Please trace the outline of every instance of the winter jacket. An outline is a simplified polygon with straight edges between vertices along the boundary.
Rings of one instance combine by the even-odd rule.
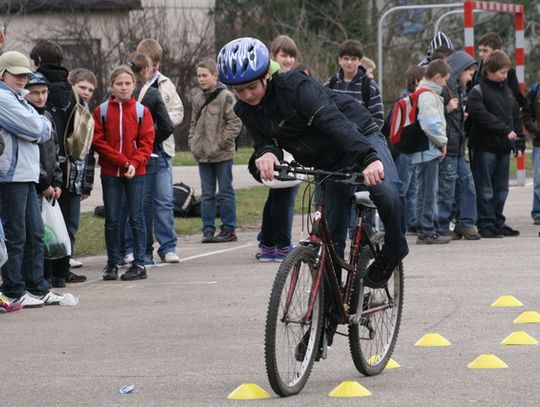
[[[52,117],[49,112],[42,109],[35,108],[39,113],[46,116],[51,121],[52,125],[51,137],[48,141],[39,145],[40,157],[40,174],[37,189],[40,194],[50,187],[61,187],[62,183],[62,174],[59,161],[59,147],[56,135],[55,134],[54,123]]]
[[[127,102],[117,102],[112,96],[109,100],[107,113],[104,124],[102,123],[101,114],[99,105],[94,111],[95,131],[94,129],[93,147],[99,155],[99,163],[101,167],[101,173],[112,176],[124,177],[129,163],[135,167],[136,175],[144,175],[146,164],[151,154],[155,136],[154,125],[150,111],[145,106],[143,118],[140,124],[137,117],[136,102],[133,97]]]
[[[378,156],[358,127],[343,114],[324,88],[311,78],[298,71],[275,74],[272,80],[268,82],[265,96],[259,106],[253,106],[241,101],[236,103],[235,112],[242,120],[254,141],[257,157],[269,151],[279,156],[279,147],[289,151],[298,162],[305,166],[331,170],[335,170],[354,165],[364,168],[372,162],[378,160]],[[340,99],[350,101],[349,106],[358,102],[349,97]]]
[[[445,120],[443,99],[441,95],[442,87],[431,81],[422,80],[417,88],[429,88],[431,91],[421,93],[418,97],[418,122],[429,140],[429,146],[428,150],[414,153],[409,155],[413,164],[421,163],[430,161],[441,156],[443,152],[439,149],[447,143],[446,128],[446,120]]]
[[[522,125],[522,118],[519,106],[512,92],[505,82],[494,82],[487,79],[483,80],[471,90],[468,97],[467,109],[471,126],[469,134],[471,148],[496,154],[509,154],[514,146],[507,136],[513,130],[520,136]],[[520,150],[524,150],[524,139],[522,134],[517,142]]]
[[[230,160],[233,158],[235,150],[235,140],[239,133],[242,125],[240,120],[236,115],[233,110],[235,99],[232,93],[222,84],[218,83],[214,88],[206,92],[198,91],[193,97],[191,121],[188,140],[191,151],[197,160],[204,163],[212,163]],[[203,108],[202,107],[207,99],[217,92],[217,97]]]
[[[533,147],[540,147],[540,99],[539,84],[535,84],[531,89],[527,95],[522,111],[524,125],[525,127],[533,138]]]
[[[171,120],[174,126],[181,124],[184,117],[184,108],[175,86],[171,80],[160,72],[157,72],[155,77],[150,80],[151,86],[157,88],[161,94],[162,97],[165,104]],[[174,134],[171,134],[163,143],[164,152],[170,157],[174,157],[175,153],[175,143]]]
[[[452,73],[450,78],[447,82],[447,86],[442,89],[442,94],[445,107],[452,98],[457,98],[458,102],[458,107],[450,113],[445,112],[446,124],[446,128],[448,140],[447,145],[447,155],[454,156],[463,156],[465,153],[466,142],[465,138],[465,115],[464,113],[466,97],[466,88],[459,87],[459,76],[467,69],[476,64],[476,61],[464,51],[457,51],[449,57],[448,62],[451,68]]]
[[[506,83],[511,90],[518,103],[521,108],[525,105],[525,98],[520,89],[519,88],[519,82],[517,76],[516,69],[512,68],[508,71]],[[473,76],[471,81],[468,86],[469,91],[481,81],[482,77],[483,61],[478,59],[477,64],[478,68]]]
[[[5,151],[0,157],[0,183],[25,182],[38,182],[40,173],[39,160],[39,149],[38,145],[50,139],[52,126],[50,121],[44,116],[39,115],[34,108],[29,105],[22,95],[12,89],[2,81],[0,81],[0,135],[5,143]]]
[[[155,138],[153,148],[153,152],[156,153],[162,149],[162,143],[170,136],[174,129],[174,125],[167,111],[166,106],[159,91],[155,88],[149,86],[140,103],[148,108],[152,116],[155,127]],[[139,95],[143,85],[138,82],[133,95],[136,101],[139,99]]]
[[[379,89],[375,81],[367,76],[365,68],[361,66],[359,66],[358,72],[351,82],[346,82],[344,79],[344,74],[341,67],[334,76],[325,82],[324,86],[337,93],[344,93],[354,97],[364,105],[365,103],[362,91],[362,85],[364,81],[369,81],[370,84],[369,89],[370,97],[366,107],[369,111],[378,127],[379,131],[381,129],[384,123],[384,107]]]

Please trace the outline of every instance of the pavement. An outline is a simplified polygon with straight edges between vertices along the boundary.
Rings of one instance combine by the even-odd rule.
[[[345,337],[337,336],[326,360],[316,363],[307,385],[299,395],[285,399],[278,398],[270,390],[264,364],[264,327],[270,291],[278,265],[274,263],[261,264],[254,260],[257,230],[240,230],[237,243],[201,244],[198,236],[181,237],[177,251],[181,259],[179,264],[149,269],[149,279],[133,282],[101,281],[104,256],[81,258],[85,266],[77,271],[88,276],[87,282],[58,290],[81,296],[77,306],[52,306],[0,316],[2,339],[0,354],[0,406],[242,406],[246,405],[305,406],[470,406],[540,406],[540,389],[538,385],[539,345],[505,346],[500,342],[514,331],[523,330],[540,341],[540,324],[518,325],[512,321],[524,311],[540,311],[539,259],[540,227],[533,225],[530,215],[533,188],[529,185],[511,188],[505,211],[508,224],[521,231],[520,237],[474,241],[456,241],[440,246],[414,245],[414,237],[409,237],[410,253],[404,261],[405,287],[403,319],[393,359],[402,366],[373,377],[364,377],[354,369]],[[356,380],[372,393],[371,397],[346,399],[329,398],[328,393],[343,381]],[[255,383],[271,393],[271,398],[264,400],[231,401],[226,397],[242,383]],[[507,369],[484,370],[468,369],[467,365],[481,354],[494,354],[508,365]],[[429,332],[438,333],[450,341],[451,347],[415,347],[416,341]],[[496,308],[489,306],[502,295],[513,295],[525,305],[517,308]],[[300,238],[302,225],[300,215],[295,220],[294,239]],[[124,385],[135,385],[135,393],[121,395],[118,389]]]

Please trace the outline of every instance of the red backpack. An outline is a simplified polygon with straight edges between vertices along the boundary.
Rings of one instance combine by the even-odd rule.
[[[421,127],[417,119],[418,111],[418,99],[420,94],[431,91],[426,87],[416,89],[415,91],[398,99],[394,104],[391,116],[391,124],[389,136],[389,141],[398,152],[408,154],[427,150],[429,147],[429,141]]]

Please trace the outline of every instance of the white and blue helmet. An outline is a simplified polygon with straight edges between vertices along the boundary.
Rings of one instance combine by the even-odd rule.
[[[217,56],[217,62],[220,81],[227,85],[239,85],[261,78],[267,73],[270,62],[270,57],[268,49],[262,42],[257,39],[249,37],[244,37],[233,40],[221,48]]]

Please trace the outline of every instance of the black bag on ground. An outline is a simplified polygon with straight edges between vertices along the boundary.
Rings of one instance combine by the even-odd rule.
[[[94,215],[100,217],[105,217],[105,209],[103,205],[99,206],[96,206],[94,210]]]
[[[176,217],[186,217],[197,216],[194,214],[197,204],[193,188],[181,182],[173,184],[173,200],[174,206],[173,210]],[[200,211],[199,214],[200,217]]]

